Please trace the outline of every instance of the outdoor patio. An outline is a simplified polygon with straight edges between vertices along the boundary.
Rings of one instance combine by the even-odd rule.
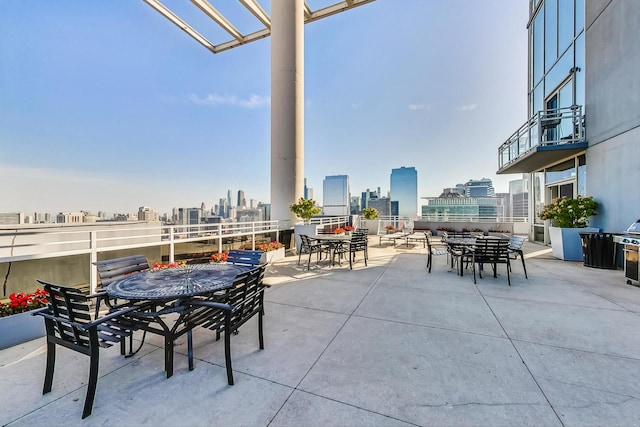
[[[350,271],[347,263],[338,268],[312,262],[311,272],[297,266],[297,257],[289,257],[268,267],[265,281],[273,286],[266,292],[265,349],[259,351],[255,316],[231,341],[235,386],[228,386],[224,365],[224,344],[210,330],[194,330],[195,370],[188,371],[185,338],[177,342],[174,376],[167,379],[163,370],[162,340],[149,335],[140,353],[129,359],[121,357],[117,346],[101,350],[100,374],[92,416],[81,420],[89,366],[87,357],[59,347],[52,393],[42,395],[45,364],[44,338],[0,352],[0,425],[190,425],[311,426],[436,425],[440,426],[589,425],[640,425],[640,289],[625,284],[623,271],[600,270],[551,258],[549,247],[526,243],[528,281],[524,276],[520,259],[513,263],[512,286],[508,287],[505,273],[494,278],[488,273],[474,285],[471,273],[461,277],[449,271],[444,255],[435,257],[431,275],[426,272],[426,250],[420,245],[412,248],[381,246],[372,235],[368,268],[360,259]]]

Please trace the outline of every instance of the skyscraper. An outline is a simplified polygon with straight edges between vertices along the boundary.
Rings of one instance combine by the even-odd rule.
[[[326,215],[349,215],[350,210],[349,203],[349,181],[347,175],[337,175],[333,176],[326,176],[323,182],[323,213]]]
[[[243,208],[247,207],[246,206],[246,202],[245,195],[243,190],[239,190],[238,193],[237,202],[237,206]]]
[[[390,184],[390,191],[391,201],[398,201],[398,215],[405,217],[416,217],[418,214],[417,199],[418,201],[417,190],[417,172],[415,167],[402,167],[397,169],[392,169]]]
[[[479,180],[470,180],[464,184],[465,192],[466,197],[491,197],[495,196],[495,190],[492,183],[491,179],[483,178]]]

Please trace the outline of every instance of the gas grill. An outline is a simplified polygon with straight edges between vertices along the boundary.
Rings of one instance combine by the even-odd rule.
[[[627,284],[638,286],[640,286],[639,279],[639,264],[640,242],[640,219],[638,219],[628,227],[625,234],[618,235],[613,238],[615,242],[624,245],[624,268],[625,276],[627,279]]]

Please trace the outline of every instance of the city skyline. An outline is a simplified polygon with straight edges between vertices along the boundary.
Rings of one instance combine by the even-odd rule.
[[[269,202],[270,38],[215,56],[140,1],[98,4],[69,0],[53,3],[41,0],[0,3],[0,61],[0,193],[0,211],[131,210],[144,205],[167,213],[173,206],[212,205],[227,188],[241,189],[259,201]],[[396,1],[380,0],[305,26],[305,176],[316,200],[322,200],[322,179],[328,175],[348,174],[353,192],[379,187],[389,189],[388,171],[409,161],[419,170],[418,197],[434,195],[452,182],[464,182],[470,177],[491,177],[498,191],[505,191],[513,176],[497,177],[497,146],[526,119],[527,2],[510,0],[434,2],[408,1],[398,7]],[[214,40],[212,27],[193,5],[165,2]]]

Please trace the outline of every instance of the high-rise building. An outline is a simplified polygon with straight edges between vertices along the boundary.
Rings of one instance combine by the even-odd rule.
[[[495,190],[492,183],[491,179],[483,178],[479,180],[470,180],[464,184],[465,196],[468,197],[490,197],[495,196]]]
[[[528,117],[498,149],[498,174],[530,174],[528,183],[530,239],[548,243],[548,222],[539,219],[540,209],[554,198],[565,195],[571,197],[592,195],[601,206],[597,215],[590,218],[589,225],[610,231],[622,231],[637,218],[640,208],[640,197],[628,197],[637,193],[640,171],[638,167],[640,132],[640,82],[638,76],[640,53],[638,38],[638,18],[640,14],[640,1],[618,0],[601,1],[569,0],[530,0],[530,14],[528,22],[529,52],[528,70],[522,70],[528,77]]]
[[[368,207],[375,208],[378,212],[379,216],[392,216],[391,202],[390,198],[386,197],[379,197],[375,198],[369,199],[368,203]]]
[[[347,175],[336,175],[332,176],[326,176],[323,182],[323,211],[324,215],[349,215],[349,181]]]
[[[244,192],[243,190],[239,190],[237,196],[237,206],[240,208],[245,208],[247,205]]]
[[[356,196],[352,196],[350,199],[350,214],[355,215],[361,212],[360,201],[360,197]]]
[[[57,214],[56,221],[58,223],[80,223],[84,222],[84,218],[85,214],[84,212],[62,212]]]
[[[392,201],[398,201],[398,211],[397,215],[404,217],[408,217],[412,218],[418,216],[417,200],[418,202],[417,183],[418,179],[415,167],[400,167],[402,168],[392,169],[390,180],[390,197]]]
[[[509,208],[510,206],[509,216],[517,220],[520,220],[528,217],[528,201],[528,190],[529,186],[527,177],[523,177],[522,179],[514,180],[509,182]]]
[[[137,216],[139,221],[144,221],[155,222],[159,221],[159,214],[153,209],[152,208],[143,206],[139,208]]]

